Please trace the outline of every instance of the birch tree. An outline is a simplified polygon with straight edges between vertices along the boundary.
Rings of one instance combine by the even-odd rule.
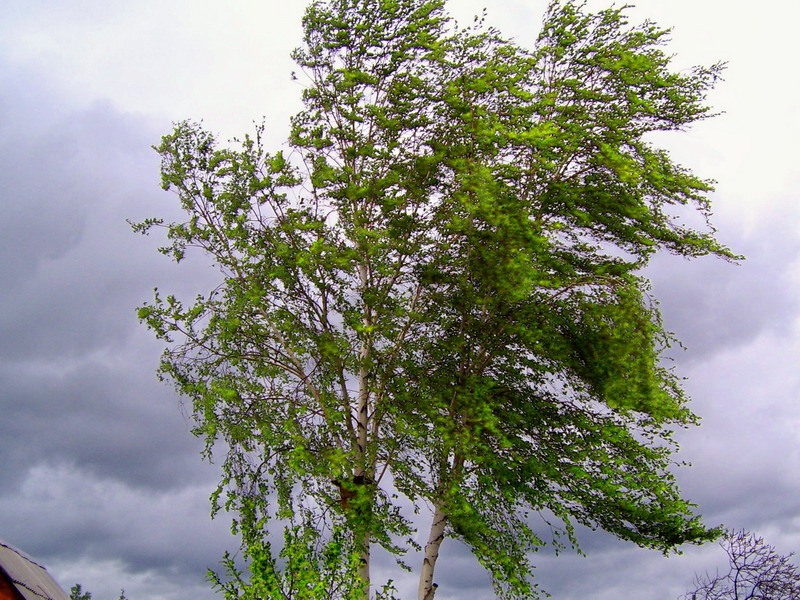
[[[161,142],[163,188],[176,191],[188,218],[175,224],[152,219],[135,226],[141,233],[163,225],[170,243],[161,250],[179,262],[196,249],[218,268],[220,285],[190,301],[157,293],[138,315],[167,345],[159,371],[192,401],[197,435],[206,438],[208,453],[222,452],[224,475],[214,501],[233,512],[251,573],[248,580],[228,561],[232,579],[216,581],[229,598],[363,598],[392,595],[370,579],[370,551],[379,544],[403,563],[407,550],[420,551],[419,599],[431,599],[441,543],[447,537],[463,540],[490,574],[499,598],[535,598],[528,557],[540,545],[575,545],[574,523],[600,528],[639,545],[668,551],[685,542],[702,543],[718,534],[702,525],[670,474],[673,429],[696,423],[676,377],[658,358],[670,341],[641,271],[655,251],[734,258],[708,225],[710,182],[697,177],[652,144],[651,132],[679,130],[711,114],[704,100],[722,65],[673,72],[663,48],[668,33],[650,23],[631,27],[622,8],[590,14],[572,2],[553,2],[530,51],[480,22],[462,29],[445,13],[443,0],[329,0],[312,3],[303,19],[304,41],[295,53],[304,101],[284,150],[268,151],[263,128],[227,147],[195,123],[181,122]],[[402,506],[431,507],[429,530],[420,533]],[[702,215],[706,228],[686,228],[678,218],[689,210]],[[270,542],[271,523],[285,527],[282,543]]]

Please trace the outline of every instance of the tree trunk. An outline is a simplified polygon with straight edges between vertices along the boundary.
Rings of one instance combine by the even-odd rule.
[[[360,547],[358,574],[359,581],[364,584],[362,596],[363,600],[369,600],[370,596],[370,538],[369,531],[367,530],[358,535],[360,538],[357,543]]]
[[[447,520],[447,516],[441,506],[437,502],[432,522],[428,541],[425,547],[425,554],[419,583],[418,594],[418,600],[433,600],[436,590],[436,585],[433,581],[435,567],[439,554],[439,549],[444,537],[444,531]]]
[[[361,343],[360,355],[357,426],[357,461],[354,482],[360,485],[356,514],[356,542],[359,554],[358,578],[364,586],[362,600],[370,600],[370,553],[372,522],[372,493],[367,488],[370,481],[367,462],[367,451],[370,401],[369,370],[367,366],[371,358],[372,344],[368,333]],[[369,271],[366,264],[360,264],[359,272],[362,294],[369,288]],[[364,315],[361,321],[368,332],[372,324],[372,310],[365,299]]]

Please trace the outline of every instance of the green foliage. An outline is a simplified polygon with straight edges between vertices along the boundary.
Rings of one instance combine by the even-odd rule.
[[[693,209],[708,220],[710,185],[651,144],[651,132],[678,130],[710,115],[704,96],[721,72],[720,65],[675,74],[663,49],[667,33],[650,23],[630,27],[621,8],[588,15],[576,2],[552,2],[532,51],[481,25],[459,30],[445,13],[443,0],[329,0],[313,3],[304,15],[304,41],[293,57],[308,78],[303,110],[292,119],[289,154],[267,152],[262,128],[230,149],[194,123],[182,122],[160,143],[163,188],[177,192],[188,219],[174,224],[151,219],[133,227],[143,233],[163,225],[170,243],[160,250],[178,262],[199,248],[220,271],[220,285],[188,302],[156,291],[155,301],[139,309],[139,318],[168,344],[160,369],[192,402],[197,434],[206,439],[209,456],[222,441],[225,474],[213,502],[236,513],[249,580],[226,558],[227,579],[211,577],[228,598],[363,598],[369,593],[369,549],[376,543],[398,557],[416,546],[399,498],[438,507],[447,521],[446,535],[465,541],[492,576],[499,597],[533,597],[529,553],[547,543],[575,545],[574,522],[602,528],[637,544],[665,551],[714,538],[679,493],[671,473],[672,430],[695,422],[674,374],[663,367],[659,353],[670,343],[640,270],[658,249],[690,258],[708,254],[737,258],[713,238],[713,228],[693,229],[680,224],[677,213]],[[285,526],[283,544],[270,543],[266,532],[275,518]],[[555,536],[548,540],[535,528],[531,514],[544,514]]]
[[[357,571],[360,558],[352,543],[351,537],[343,528],[338,527],[324,535],[318,527],[321,523],[308,511],[303,523],[299,525],[293,517],[284,529],[283,545],[277,553],[273,552],[270,544],[260,533],[253,531],[245,535],[244,553],[249,567],[249,577],[245,579],[232,556],[226,555],[224,559],[225,578],[210,570],[209,577],[216,588],[222,591],[226,600],[281,600],[287,598],[302,600],[325,600],[336,598],[347,600],[357,600],[364,596],[364,584],[351,575]],[[378,597],[390,598],[393,590],[389,581]]]
[[[91,600],[92,596],[90,592],[83,592],[81,584],[75,584],[70,590],[70,600]]]

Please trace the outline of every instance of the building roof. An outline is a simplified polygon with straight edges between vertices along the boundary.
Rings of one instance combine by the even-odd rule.
[[[26,554],[0,539],[0,568],[10,579],[25,600],[69,600],[69,597],[42,565],[36,562]]]

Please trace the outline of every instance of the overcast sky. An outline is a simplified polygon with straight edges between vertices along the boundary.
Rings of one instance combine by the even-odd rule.
[[[0,536],[43,562],[66,589],[78,581],[99,600],[115,600],[122,586],[131,600],[209,600],[215,597],[203,579],[207,568],[216,567],[224,550],[236,547],[224,518],[210,521],[208,499],[217,479],[217,470],[200,459],[200,448],[172,390],[154,378],[161,346],[136,321],[134,308],[149,299],[155,286],[180,292],[211,276],[199,262],[176,267],[155,251],[156,240],[132,235],[125,219],[174,214],[176,199],[159,189],[158,156],[150,149],[177,119],[197,119],[226,139],[247,132],[264,115],[275,147],[286,137],[288,117],[298,108],[299,85],[291,80],[290,50],[300,42],[300,0],[127,0],[0,0]],[[658,257],[650,271],[668,325],[688,346],[673,356],[703,424],[681,434],[681,457],[694,465],[677,471],[684,493],[699,505],[707,523],[754,530],[783,552],[800,550],[800,303],[800,104],[799,4],[794,0],[639,0],[631,15],[674,28],[672,48],[677,67],[728,60],[727,75],[710,100],[724,114],[666,142],[680,162],[719,182],[713,199],[719,238],[748,259],[738,266],[712,259],[694,261]],[[668,559],[597,534],[581,534],[586,555],[537,556],[537,579],[558,600],[639,598],[673,600],[690,587],[694,572],[725,566],[724,555],[714,544]],[[437,600],[492,598],[487,577],[467,553],[451,541],[443,544]],[[546,0],[496,0],[489,5],[489,21],[524,44],[534,40]],[[450,0],[452,12],[466,21],[486,0]],[[412,597],[415,583],[401,580],[402,597]]]

